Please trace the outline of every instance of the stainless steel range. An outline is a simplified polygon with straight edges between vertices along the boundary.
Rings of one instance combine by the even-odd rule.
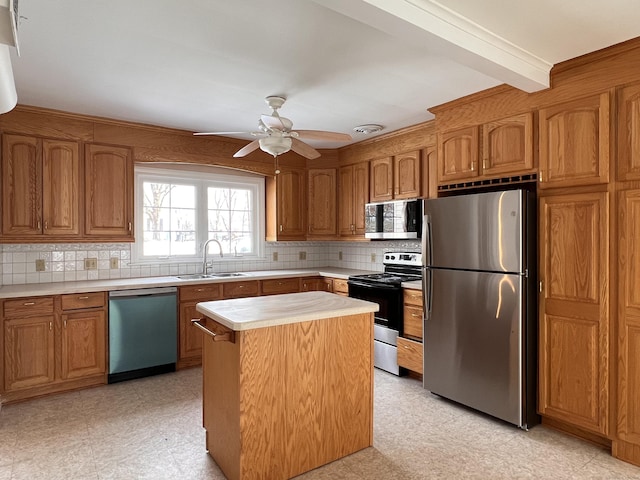
[[[402,282],[421,280],[421,270],[422,258],[420,253],[410,252],[390,252],[384,254],[383,262],[384,266],[384,273],[351,276],[348,280],[349,290],[349,296],[377,303],[381,309],[375,314],[374,335],[374,366],[399,376],[400,371],[397,361],[397,337],[403,333],[403,297]]]

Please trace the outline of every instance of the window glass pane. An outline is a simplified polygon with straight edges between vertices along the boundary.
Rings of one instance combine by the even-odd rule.
[[[197,245],[196,244],[196,232],[193,230],[187,230],[181,231],[172,232],[171,248],[170,251],[171,255],[192,255],[196,254]]]
[[[230,209],[230,190],[226,188],[220,188],[208,187],[208,209]]]
[[[167,256],[170,254],[169,233],[167,232],[157,232],[144,231],[144,243],[143,250],[145,256]]]
[[[165,207],[169,207],[169,194],[172,188],[172,185],[167,183],[149,182],[145,182],[143,187],[144,195],[144,206]]]
[[[243,231],[250,231],[250,220],[251,216],[249,211],[235,211],[230,213],[230,230]]]
[[[174,208],[185,208],[196,209],[196,189],[194,186],[186,185],[174,185],[171,191],[171,206]]]

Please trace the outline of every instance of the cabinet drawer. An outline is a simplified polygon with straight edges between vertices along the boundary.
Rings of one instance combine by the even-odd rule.
[[[235,298],[240,297],[259,296],[259,283],[258,279],[253,281],[243,281],[224,283],[223,286],[223,298]]]
[[[333,292],[339,294],[348,294],[348,285],[347,280],[341,279],[333,279]]]
[[[418,373],[423,374],[423,343],[418,342],[399,337],[397,340],[397,357],[398,365]]]
[[[288,278],[284,279],[278,279],[262,280],[262,295],[280,294],[287,293],[295,293],[300,291],[300,282],[299,278]]]
[[[422,290],[408,289],[404,289],[404,304],[412,305],[422,307],[423,305],[423,299]]]
[[[409,336],[419,338],[421,339],[423,336],[422,332],[423,328],[423,323],[422,319],[423,313],[422,307],[417,307],[408,305],[404,305],[404,326],[403,331],[405,336]]]
[[[205,301],[222,299],[221,290],[222,285],[219,283],[211,283],[209,284],[203,284],[179,287],[179,295],[180,301]]]
[[[32,298],[27,298],[8,300],[4,301],[3,308],[3,313],[5,318],[16,317],[21,317],[33,315],[52,314],[54,310],[54,306],[53,297],[36,297]]]
[[[105,305],[105,296],[104,292],[92,292],[94,293],[72,294],[61,295],[61,300],[62,310],[70,310],[87,308],[102,307]]]

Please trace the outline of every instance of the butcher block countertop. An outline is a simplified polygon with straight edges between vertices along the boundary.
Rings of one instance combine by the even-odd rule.
[[[379,310],[378,304],[357,299],[320,291],[307,292],[268,296],[243,298],[203,302],[197,304],[196,308],[198,312],[234,331],[241,331],[287,324],[375,312]]]
[[[232,277],[189,279],[181,279],[176,276],[125,278],[97,280],[10,285],[0,287],[0,299],[8,298],[79,293],[161,287],[180,286],[195,284],[231,282],[237,281],[260,280],[309,276],[321,276],[345,279],[352,275],[367,274],[376,272],[335,267],[278,270],[250,271],[242,272],[242,276]]]

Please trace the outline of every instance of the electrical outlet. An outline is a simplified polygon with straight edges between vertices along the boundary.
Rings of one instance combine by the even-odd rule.
[[[96,270],[97,268],[97,258],[93,257],[91,258],[85,258],[84,263],[85,270]]]
[[[376,260],[376,255],[375,253],[371,253],[371,261],[373,264]]]
[[[339,260],[343,260],[343,253],[344,252],[340,251],[338,253],[338,258]]]
[[[306,251],[300,251],[299,254],[299,260],[306,260],[307,255]]]
[[[45,260],[43,259],[36,259],[35,262],[35,266],[36,272],[40,272],[45,271]]]
[[[119,258],[117,257],[111,257],[110,260],[110,269],[115,269],[119,268]]]
[[[278,261],[278,252],[273,252],[272,255],[272,260],[274,261]]]

